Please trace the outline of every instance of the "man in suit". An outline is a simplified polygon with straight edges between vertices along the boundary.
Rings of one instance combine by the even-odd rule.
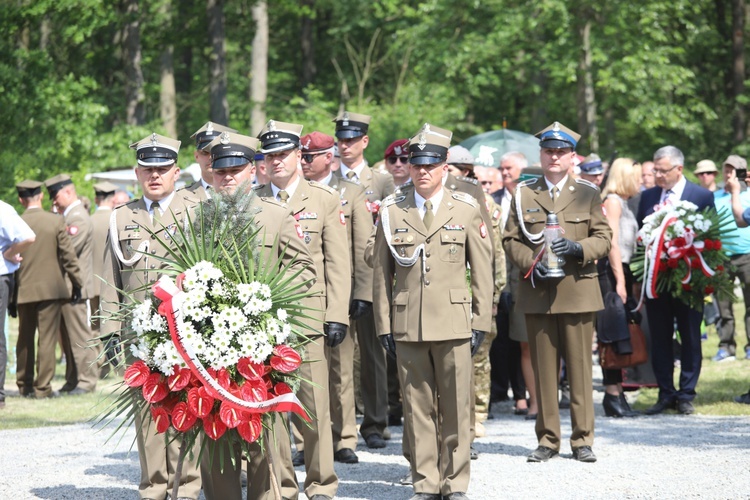
[[[83,286],[81,290],[81,301],[74,303],[65,303],[62,307],[61,338],[66,360],[66,382],[61,391],[64,395],[77,395],[89,393],[96,388],[99,373],[96,361],[99,353],[98,343],[93,336],[90,323],[89,299],[94,296],[93,255],[93,228],[88,212],[80,201],[70,175],[60,174],[44,181],[54,206],[64,217],[68,232],[74,245],[83,277]]]
[[[25,208],[22,218],[36,234],[36,243],[25,251],[17,277],[17,304],[19,323],[19,335],[16,348],[17,362],[17,384],[21,395],[39,398],[53,397],[59,394],[51,386],[56,364],[55,354],[61,318],[61,309],[64,302],[80,299],[80,291],[84,284],[82,274],[72,241],[64,221],[61,217],[45,211],[42,206],[43,193],[40,182],[26,180],[16,186],[20,202]],[[66,274],[73,285],[72,293],[66,286]],[[37,375],[34,379],[35,349],[37,345],[36,362]],[[38,329],[38,342],[34,340]]]
[[[209,193],[212,188],[213,177],[211,167],[211,156],[206,147],[224,131],[235,133],[234,129],[218,124],[209,121],[191,135],[191,139],[195,139],[196,147],[193,155],[201,170],[201,179],[184,188],[192,193],[198,198],[203,201],[210,197]]]
[[[673,407],[683,414],[691,414],[695,411],[692,403],[701,368],[701,350],[700,327],[702,319],[702,310],[694,309],[666,293],[656,298],[646,300],[648,322],[651,333],[651,355],[653,368],[659,388],[659,400],[645,412],[650,415],[658,414]],[[699,211],[714,207],[714,197],[712,192],[688,181],[683,174],[684,154],[674,146],[664,146],[654,153],[654,173],[656,180],[656,186],[642,192],[637,218],[641,226],[645,217],[653,213],[659,204],[671,201],[685,200],[696,204]],[[680,369],[679,390],[674,387],[674,368],[673,337],[675,319],[681,340]]]
[[[270,120],[259,134],[270,183],[258,187],[256,192],[260,196],[277,199],[291,209],[311,253],[319,278],[313,290],[325,297],[324,332],[325,339],[312,334],[314,341],[305,346],[307,358],[316,361],[302,365],[301,376],[314,384],[302,386],[298,395],[301,401],[314,415],[312,424],[306,424],[293,415],[304,441],[305,483],[305,495],[316,499],[333,498],[337,492],[338,481],[333,464],[333,447],[329,395],[329,369],[323,343],[334,349],[345,339],[349,320],[349,302],[351,291],[351,268],[344,214],[341,209],[339,194],[331,187],[301,178],[299,170],[301,157],[300,144],[301,125]],[[289,468],[282,473],[289,479],[294,479],[294,468]],[[282,446],[287,435],[281,435],[280,440]]]
[[[353,313],[361,358],[360,381],[364,417],[359,431],[370,449],[386,447],[384,435],[387,426],[388,394],[386,362],[385,355],[378,341],[374,326],[374,320],[371,308],[364,304],[359,305],[365,305]],[[379,172],[370,168],[364,158],[364,151],[369,143],[368,131],[371,116],[345,111],[334,119],[336,136],[341,157],[341,167],[333,174],[360,184],[364,188],[367,205],[374,219],[382,200],[395,191],[394,181],[390,174]]]
[[[596,462],[596,457],[593,452],[594,426],[591,343],[593,336],[595,311],[603,308],[595,260],[607,256],[611,243],[611,230],[602,211],[599,188],[587,181],[573,178],[569,175],[579,135],[557,122],[539,132],[543,177],[517,185],[504,237],[506,257],[519,267],[524,278],[519,285],[516,307],[524,313],[537,390],[539,411],[536,421],[537,448],[526,459],[530,462],[542,462],[558,456],[561,443],[560,422],[558,403],[558,377],[561,357],[566,361],[571,392],[571,420],[573,429],[570,439],[574,459],[583,462]],[[555,214],[565,236],[554,239],[541,258],[537,258],[545,243],[544,231],[548,214]],[[550,265],[558,265],[557,257],[564,257],[563,277],[549,277]]]
[[[367,210],[364,187],[346,179],[334,175],[331,169],[333,155],[334,137],[316,131],[301,137],[301,149],[302,171],[305,178],[331,187],[339,193],[341,209],[345,217],[352,275],[352,291],[349,311],[350,323],[357,318],[353,317],[363,308],[369,311],[372,303],[372,269],[364,262],[364,250],[373,226],[371,213]],[[342,343],[336,348],[325,348],[330,367],[330,403],[333,432],[334,460],[344,463],[358,463],[358,458],[355,452],[357,441],[354,395],[354,335],[347,335]],[[298,452],[304,449],[301,434],[295,433]]]
[[[452,134],[448,131],[426,124],[410,141],[410,170],[415,189],[387,198],[381,208],[374,250],[374,282],[373,291],[376,327],[382,344],[389,354],[396,357],[404,400],[405,437],[410,444],[414,500],[465,499],[470,477],[470,412],[471,356],[478,348],[490,326],[493,283],[490,238],[475,199],[461,192],[452,192],[442,186],[447,169],[446,160]],[[467,264],[471,272],[471,287],[466,284]]]
[[[103,286],[101,290],[101,305],[103,320],[101,326],[101,336],[120,335],[127,344],[134,340],[134,334],[117,319],[122,304],[146,299],[149,285],[158,280],[163,263],[159,258],[167,257],[172,232],[182,223],[190,208],[199,202],[188,192],[175,193],[175,183],[181,171],[176,164],[181,141],[153,134],[129,146],[136,151],[137,165],[135,171],[143,196],[115,209],[112,214],[103,270],[105,281],[112,286]],[[157,434],[148,410],[141,414],[136,414],[135,425],[141,472],[139,494],[142,499],[164,499],[173,487],[181,439]],[[189,456],[184,461],[178,494],[179,498],[197,500],[201,489],[201,480],[196,456],[191,460]],[[134,361],[129,349],[126,349],[126,363]],[[119,290],[130,293],[121,294]]]

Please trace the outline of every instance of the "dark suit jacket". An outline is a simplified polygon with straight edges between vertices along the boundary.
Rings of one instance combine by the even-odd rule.
[[[698,210],[704,210],[707,208],[714,208],[714,197],[712,192],[687,180],[686,185],[681,197],[681,200],[692,202],[698,206]],[[662,192],[662,188],[657,186],[646,190],[641,193],[641,198],[638,209],[637,218],[640,227],[642,226],[644,218],[654,212],[654,207],[659,204]]]
[[[492,193],[491,192],[491,196],[496,203],[500,205],[504,196],[505,190],[507,188],[502,188]]]

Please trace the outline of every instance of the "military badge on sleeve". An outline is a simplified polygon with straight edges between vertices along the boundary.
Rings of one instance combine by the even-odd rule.
[[[480,235],[482,238],[486,238],[487,236],[487,230],[486,226],[483,221],[480,225],[479,229],[480,231]]]
[[[70,236],[74,236],[79,233],[79,228],[76,226],[70,225],[72,226],[68,226],[67,231]]]
[[[345,216],[343,211],[340,211],[339,214],[340,222],[342,225],[346,225],[346,223]]]
[[[299,238],[302,239],[304,238],[304,234],[300,225],[299,224],[295,224],[295,229]]]

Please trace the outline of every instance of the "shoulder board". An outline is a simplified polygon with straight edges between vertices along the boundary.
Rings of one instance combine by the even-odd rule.
[[[466,193],[460,192],[452,192],[452,198],[466,203],[474,207],[478,206],[476,199],[470,195]]]
[[[384,199],[382,201],[381,207],[392,205],[400,202],[404,200],[406,196],[395,193],[388,196]]]
[[[517,187],[529,187],[537,182],[540,179],[533,178],[535,179],[528,179],[518,184]]]
[[[313,187],[316,187],[329,193],[333,194],[337,192],[335,189],[327,185],[320,183],[316,181],[312,180],[308,181],[309,185]]]
[[[129,207],[136,204],[141,200],[140,198],[136,198],[126,203],[121,206],[116,208],[115,210],[117,210],[125,207]]]
[[[458,176],[457,179],[458,180],[462,182],[469,183],[474,185],[478,185],[478,181],[477,179],[463,176]]]
[[[350,186],[355,186],[362,187],[360,183],[359,185],[358,183],[348,179],[344,177],[341,177],[337,179],[337,180],[339,184],[346,184],[348,188]]]
[[[252,190],[256,191],[261,189],[266,186],[264,185],[266,184],[254,184],[256,185],[252,185]]]
[[[587,180],[580,178],[575,178],[575,182],[579,184],[586,185],[596,190],[596,191],[600,191],[599,187],[593,183]]]

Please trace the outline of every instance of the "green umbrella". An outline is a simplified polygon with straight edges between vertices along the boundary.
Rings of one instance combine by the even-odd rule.
[[[526,157],[530,165],[540,162],[540,156],[539,139],[528,133],[507,129],[500,129],[472,136],[459,144],[470,151],[475,158],[475,164],[498,168],[500,156],[508,152],[515,151],[523,153]]]

